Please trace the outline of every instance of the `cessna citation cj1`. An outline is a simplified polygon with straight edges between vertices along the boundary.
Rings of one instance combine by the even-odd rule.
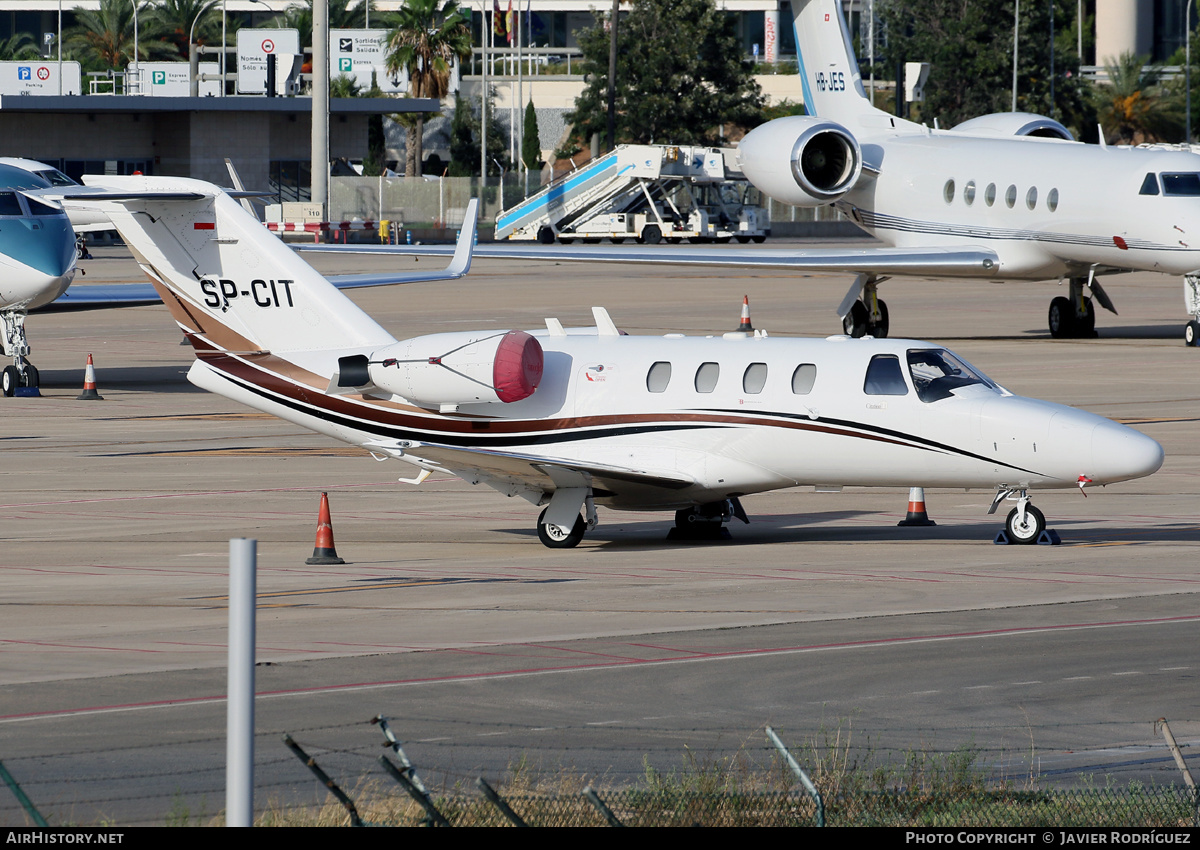
[[[1069,407],[1014,396],[943,347],[910,340],[768,338],[763,332],[700,338],[623,335],[602,308],[594,308],[595,327],[569,329],[549,318],[544,329],[438,333],[397,341],[218,188],[192,179],[102,177],[88,182],[128,192],[131,199],[104,203],[105,210],[196,351],[191,383],[316,431],[417,467],[408,482],[418,484],[436,470],[545,507],[537,521],[539,537],[547,547],[573,547],[597,521],[597,504],[615,509],[674,511],[681,530],[719,529],[731,516],[746,517],[737,499],[747,494],[802,485],[995,488],[992,510],[1005,498],[1016,502],[1006,524],[1012,540],[1034,542],[1046,521],[1029,500],[1029,490],[1111,483],[1152,474],[1164,457],[1157,442],[1129,428]],[[458,247],[464,253],[473,242],[477,204],[472,202]]]

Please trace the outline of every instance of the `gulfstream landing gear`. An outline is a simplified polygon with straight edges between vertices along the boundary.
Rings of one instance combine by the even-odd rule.
[[[5,367],[0,374],[0,388],[5,396],[10,397],[14,396],[19,388],[32,388],[34,396],[38,394],[36,390],[40,383],[40,377],[37,369],[26,358],[30,351],[24,328],[25,314],[13,312],[0,313],[0,326],[2,326],[4,352],[13,357],[13,365]]]
[[[989,511],[989,515],[994,513],[1001,502],[1007,500],[1016,500],[1018,505],[1010,511],[1006,519],[1005,532],[1007,536],[1007,542],[1017,544],[1036,544],[1046,532],[1046,520],[1044,514],[1031,504],[1027,490],[1019,488],[1006,488],[998,491]]]
[[[1184,331],[1185,344],[1191,347],[1200,346],[1200,274],[1189,274],[1184,277],[1185,302],[1187,310],[1193,317],[1186,325]]]
[[[1048,314],[1048,328],[1053,338],[1096,338],[1093,298],[1104,308],[1116,313],[1111,301],[1093,275],[1089,277],[1073,277],[1069,279],[1069,297],[1055,297],[1050,304]],[[1092,293],[1090,298],[1086,293],[1088,289]]]
[[[668,539],[707,540],[728,539],[730,534],[723,526],[735,517],[748,524],[749,520],[738,499],[735,497],[721,501],[710,503],[677,511],[675,515],[675,526],[668,534]]]
[[[839,307],[839,314],[842,318],[843,333],[856,339],[868,335],[878,338],[887,338],[889,328],[889,318],[887,304],[877,296],[877,284],[887,279],[871,275],[859,275]]]
[[[541,512],[538,519],[537,530],[539,540],[548,548],[573,548],[580,543],[585,532],[594,529],[598,524],[598,518],[591,493],[582,488],[564,488],[556,491],[549,506]],[[586,518],[579,514],[580,506],[585,509]],[[553,522],[550,516],[554,512]]]

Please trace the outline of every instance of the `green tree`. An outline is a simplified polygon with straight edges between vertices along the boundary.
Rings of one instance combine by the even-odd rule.
[[[219,18],[211,14],[218,4],[218,0],[161,0],[160,5],[151,8],[150,14],[159,31],[165,39],[174,45],[181,56],[188,56],[189,34],[193,35],[196,44],[205,43],[211,40],[219,41]]]
[[[540,169],[541,165],[541,146],[536,111],[533,103],[530,99],[525,111],[522,144],[522,159],[527,169],[533,171]]]
[[[472,176],[480,166],[480,141],[481,127],[478,114],[474,112],[472,104],[456,94],[455,101],[455,110],[450,129],[451,176]],[[488,174],[494,176],[509,168],[507,134],[502,135],[496,127],[494,93],[490,94],[488,108],[488,145],[487,168]]]
[[[472,44],[468,21],[469,11],[460,8],[456,0],[406,0],[405,5],[389,19],[390,30],[386,39],[386,66],[390,74],[407,71],[409,78],[409,93],[411,97],[443,99],[449,92],[449,80],[454,58],[469,58]],[[404,122],[407,130],[405,176],[420,176],[422,156],[421,146],[425,115],[418,113],[411,122]]]
[[[5,61],[38,59],[41,55],[37,43],[30,33],[16,33],[5,39],[0,39],[0,61]]]
[[[124,68],[134,57],[134,9],[131,0],[100,0],[99,10],[92,10],[76,7],[74,11],[77,24],[64,38],[64,48],[80,61],[85,70],[116,70]],[[173,45],[159,38],[160,29],[148,3],[138,6],[138,58],[143,60],[176,56],[178,52]]]
[[[360,0],[352,6],[350,0],[327,0],[329,11],[329,24],[331,29],[345,29],[364,28],[366,24],[366,13],[369,6],[371,12],[375,11],[374,0]],[[298,31],[301,49],[312,46],[313,12],[313,0],[306,0],[303,4],[289,6],[282,15],[277,16],[278,25],[287,28],[294,28]]]
[[[1013,0],[889,0],[878,7],[888,37],[882,67],[894,70],[904,61],[930,62],[931,70],[925,89],[925,101],[918,106],[921,119],[947,127],[984,114],[1009,111],[1012,105]],[[1020,5],[1020,37],[1018,55],[1017,110],[1048,115],[1086,134],[1094,134],[1094,112],[1089,84],[1080,76],[1075,32],[1076,3],[1069,0],[1053,0],[1055,35],[1053,46],[1049,40],[1051,3],[1029,1]],[[1049,74],[1053,54],[1054,74]]]
[[[616,142],[702,143],[715,139],[722,124],[752,126],[761,122],[762,94],[752,75],[751,64],[743,58],[731,18],[717,8],[714,0],[634,0],[631,11],[619,19],[616,74]],[[566,117],[585,146],[594,133],[606,136],[610,37],[603,24],[578,34],[587,85]]]
[[[1182,104],[1176,93],[1167,91],[1160,82],[1158,69],[1147,64],[1149,57],[1128,52],[1105,65],[1109,85],[1097,87],[1096,98],[1100,122],[1110,142],[1128,144],[1181,139],[1184,121]]]

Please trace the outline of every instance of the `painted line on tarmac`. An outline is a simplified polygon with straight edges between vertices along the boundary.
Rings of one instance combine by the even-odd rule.
[[[756,657],[806,654],[831,651],[882,648],[906,645],[1017,636],[1058,632],[1173,624],[1200,621],[1199,614],[1170,617],[1038,626],[888,638],[786,647],[746,649],[715,652],[692,651],[678,658],[636,659],[421,678],[321,686],[256,693],[256,700],[387,689],[422,685],[488,681],[560,674],[714,661],[743,660]],[[0,724],[4,724],[201,705],[226,701],[225,694],[170,700],[42,711],[0,716]]]
[[[74,499],[40,502],[31,502],[7,504],[0,504],[0,508],[16,509],[39,506],[113,502],[229,495],[281,492],[319,492],[323,490],[336,490],[363,487],[372,487],[391,486],[395,483],[391,480],[383,482],[324,485],[317,487],[292,487],[203,491],[176,493]]]

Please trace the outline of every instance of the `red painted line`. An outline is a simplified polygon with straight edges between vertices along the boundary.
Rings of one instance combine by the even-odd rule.
[[[716,660],[728,660],[758,656],[825,651],[841,649],[882,647],[948,640],[1006,636],[1017,636],[1050,632],[1141,625],[1157,625],[1200,620],[1200,615],[1184,615],[1174,617],[1125,620],[960,632],[785,647],[766,648],[707,653],[676,650],[684,654],[676,658],[617,661],[535,668],[521,668],[503,671],[343,684],[262,692],[255,694],[258,699],[427,684],[475,681],[566,672],[582,672],[636,666],[648,666]],[[225,695],[210,695],[202,697],[53,710],[5,715],[0,715],[0,723],[74,716],[218,702],[226,699]]]
[[[234,490],[200,491],[196,492],[130,496],[95,498],[9,504],[1,504],[0,508],[18,509],[37,506],[114,502],[223,495],[248,494],[278,492],[318,492],[322,489],[328,490],[378,486],[393,486],[394,481],[333,485],[322,485],[323,488],[299,487]]]

